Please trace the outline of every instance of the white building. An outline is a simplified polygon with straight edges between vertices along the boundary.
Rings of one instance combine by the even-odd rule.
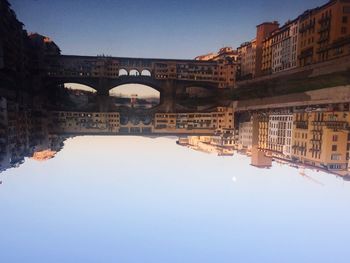
[[[287,114],[273,114],[269,115],[268,139],[268,149],[275,152],[282,154],[286,157],[290,158],[292,153],[292,138],[293,116],[292,112]]]
[[[294,68],[297,66],[297,58],[298,36],[298,20],[294,20],[285,24],[284,26],[277,30],[272,34],[272,73],[274,73]]]
[[[253,120],[245,122],[240,122],[239,125],[239,134],[238,147],[241,148],[250,150],[252,146],[253,130]]]

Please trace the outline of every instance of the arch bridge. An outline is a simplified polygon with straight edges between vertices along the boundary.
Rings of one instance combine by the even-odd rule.
[[[91,56],[58,55],[45,57],[46,75],[48,83],[74,83],[86,85],[96,90],[98,95],[103,96],[108,96],[110,90],[118,86],[126,84],[141,84],[149,86],[159,91],[161,104],[168,104],[168,108],[173,106],[175,102],[176,94],[184,93],[188,87],[200,87],[206,89],[214,90],[225,88],[233,88],[235,81],[235,63],[229,60],[213,61],[185,60],[167,59],[131,58],[119,57]]]

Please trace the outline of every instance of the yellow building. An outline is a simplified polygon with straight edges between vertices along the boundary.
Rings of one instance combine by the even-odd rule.
[[[259,115],[258,118],[258,124],[259,128],[258,137],[258,149],[263,150],[267,150],[268,148],[268,144],[269,126],[269,117],[266,113],[266,115]]]
[[[308,165],[319,167],[344,176],[347,172],[349,161],[350,137],[349,133],[350,121],[350,112],[342,112],[321,112],[299,113],[295,113],[293,117],[292,159]]]
[[[266,37],[262,44],[262,66],[261,70],[263,75],[267,75],[272,73],[272,38],[270,37]]]
[[[65,133],[118,133],[120,128],[120,117],[119,113],[115,112],[76,112],[54,111],[56,112],[51,112],[52,132]]]
[[[220,156],[232,156],[234,152],[234,147],[233,143],[230,143],[229,140],[224,142],[222,137],[221,136],[220,140],[218,136],[188,136],[186,140],[181,139],[181,142],[179,138],[178,144],[183,146],[187,146],[189,148],[193,150],[199,151],[207,153],[212,153],[216,154]]]
[[[226,129],[233,129],[234,125],[233,116],[233,107],[218,107],[215,111],[211,112],[193,113],[159,113],[155,114],[154,127],[154,131],[158,133],[162,133],[166,132],[173,133],[213,133],[216,131],[222,131]]]

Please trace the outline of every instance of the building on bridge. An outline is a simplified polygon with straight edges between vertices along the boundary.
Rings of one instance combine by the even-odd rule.
[[[114,134],[119,132],[120,126],[120,117],[119,113],[113,112],[114,113],[98,112],[75,112],[55,111],[51,113],[50,118],[53,133],[82,134],[86,133],[89,134],[98,134],[107,133]]]
[[[47,56],[47,66],[46,70],[49,79],[58,81],[75,82],[88,85],[90,80],[95,79],[106,79],[108,82],[114,79],[130,77],[130,83],[138,82],[138,77],[149,77],[155,80],[162,81],[167,80],[180,81],[183,83],[190,83],[192,86],[197,84],[200,86],[206,84],[216,88],[230,88],[234,87],[236,70],[234,62],[230,60],[210,61],[183,60],[167,59],[122,58],[98,56],[100,57],[78,56]],[[116,85],[119,83],[115,82],[110,85]],[[94,82],[90,82],[92,86]],[[91,87],[97,89],[99,87]]]

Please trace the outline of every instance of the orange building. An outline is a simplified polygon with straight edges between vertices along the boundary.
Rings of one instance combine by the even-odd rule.
[[[272,32],[279,28],[279,23],[275,21],[273,22],[265,22],[257,26],[256,43],[256,48],[255,69],[255,74],[256,76],[260,76],[263,74],[262,69],[263,51],[263,47],[264,41],[266,37],[270,36]]]
[[[299,62],[299,66],[304,66],[319,62],[330,60],[341,56],[350,54],[350,1],[346,0],[332,0],[320,7],[305,11],[299,18],[300,27],[299,30],[299,52],[298,56]]]

